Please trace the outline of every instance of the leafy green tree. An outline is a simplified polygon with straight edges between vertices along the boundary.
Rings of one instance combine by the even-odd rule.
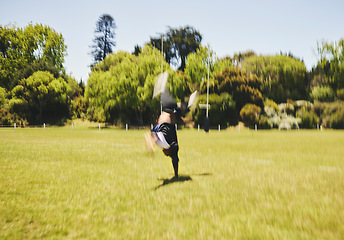
[[[25,41],[25,46],[27,46],[27,54],[35,60],[43,60],[49,64],[56,67],[60,72],[64,72],[64,66],[63,68],[64,58],[66,55],[66,45],[64,44],[64,40],[62,34],[58,33],[53,29],[47,26],[43,26],[42,24],[31,25],[30,23],[24,30],[24,34],[26,42]]]
[[[196,52],[201,43],[202,39],[202,35],[196,30],[192,26],[187,26],[176,29],[169,27],[169,31],[165,34],[161,36],[161,34],[159,38],[151,38],[150,42],[152,46],[160,50],[160,52],[162,48],[161,41],[162,36],[163,36],[163,49],[165,56],[165,60],[170,64],[177,66],[179,70],[184,71],[186,64],[187,60],[187,56],[191,53]]]
[[[183,102],[184,102],[186,98],[190,96],[191,92],[191,90],[189,86],[190,85],[184,72],[178,70],[175,72],[174,72],[170,70],[169,83],[168,81],[169,91],[178,101]]]
[[[5,89],[1,87],[0,88],[0,108],[1,108],[5,105],[7,98],[7,96],[6,89]]]
[[[335,93],[339,89],[344,88],[344,39],[340,39],[337,43],[329,43],[325,41],[319,43],[317,48],[319,60],[315,69],[312,70],[312,83],[313,87],[321,85],[326,85],[331,87]]]
[[[40,59],[30,62],[28,62],[21,70],[17,71],[14,75],[14,82],[17,83],[22,79],[30,77],[34,72],[41,71],[47,71],[51,73],[56,78],[62,77],[62,78],[66,79],[67,77],[65,73],[61,73],[61,71],[55,66],[48,62],[43,60],[44,59]]]
[[[298,59],[290,56],[279,55],[273,56],[257,56],[253,55],[253,56],[245,58],[240,66],[248,72],[256,75],[262,79],[262,86],[261,91],[263,95],[279,103],[288,101],[286,99],[306,99],[309,83],[308,81],[307,70],[304,63]]]
[[[51,70],[55,74],[59,73],[60,74],[64,73],[64,69],[63,65],[66,52],[66,46],[63,37],[52,28],[39,24],[33,25],[31,24],[24,28],[18,28],[14,26],[0,26],[0,86],[4,87],[9,91],[16,86],[19,80],[23,77],[28,77],[28,75],[33,73],[33,70]]]
[[[93,57],[94,61],[94,64],[103,60],[104,60],[107,55],[113,52],[113,48],[116,44],[114,40],[115,34],[116,25],[114,19],[111,15],[107,14],[102,14],[99,18],[96,24],[96,28],[94,32],[95,36],[95,37],[93,41],[94,44],[90,46],[93,50],[91,53]]]
[[[93,67],[92,72],[89,78],[85,93],[85,97],[89,104],[88,113],[90,119],[94,121],[99,121],[111,123],[129,123],[138,124],[151,123],[158,115],[160,111],[160,103],[158,99],[152,99],[155,80],[159,73],[161,73],[161,64],[160,51],[147,45],[138,56],[125,52],[119,52],[115,54],[109,54],[104,60]],[[174,72],[165,61],[163,66],[169,73],[169,77],[168,86],[173,96],[180,102],[184,96],[185,81],[183,74]]]
[[[204,47],[200,45],[199,49],[197,49],[195,53],[190,53],[188,56],[188,60],[186,64],[185,73],[189,80],[190,86],[193,90],[201,89],[201,87],[204,82],[206,83],[207,76],[208,70],[208,66],[210,67],[209,74],[210,74],[210,78],[213,79],[214,67],[215,63],[214,58],[214,52],[209,50],[207,47]]]
[[[71,90],[68,84],[61,78],[56,79],[51,73],[39,71],[32,74],[28,79],[22,79],[18,85],[12,89],[12,98],[9,103],[12,109],[25,119],[26,119],[32,124],[41,124],[43,121],[49,123],[54,123],[58,122],[65,117],[68,117],[69,113],[68,109],[69,103],[69,94]]]
[[[13,81],[15,73],[18,69],[21,69],[24,65],[26,61],[22,53],[24,52],[23,47],[23,31],[20,29],[17,30],[15,26],[0,26],[0,54],[1,52],[0,59],[0,86],[5,88],[10,91],[13,87]]]
[[[173,48],[171,40],[166,37],[166,34],[160,34],[160,36],[156,38],[152,38],[150,39],[150,43],[152,46],[152,47],[162,51],[162,47],[165,60],[168,64],[172,65],[174,59],[177,59],[177,57],[176,53]]]
[[[190,53],[188,56],[188,60],[186,64],[185,70],[185,74],[188,79],[189,86],[192,91],[197,90],[202,90],[204,94],[206,91],[207,83],[208,65],[209,67],[209,72],[210,84],[214,86],[214,74],[221,72],[223,68],[232,66],[231,60],[227,59],[218,59],[213,51],[208,48],[201,45],[200,46],[195,53]]]

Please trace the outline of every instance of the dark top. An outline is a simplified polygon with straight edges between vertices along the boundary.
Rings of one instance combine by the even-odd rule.
[[[159,131],[162,132],[165,138],[167,143],[171,146],[169,150],[169,155],[171,156],[177,153],[179,149],[178,144],[177,135],[175,127],[175,124],[164,122],[165,123],[161,123],[159,127]]]

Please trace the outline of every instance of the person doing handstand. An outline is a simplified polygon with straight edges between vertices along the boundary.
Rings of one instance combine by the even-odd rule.
[[[178,178],[178,168],[179,160],[178,153],[179,149],[177,136],[175,124],[178,118],[182,118],[182,111],[180,107],[178,107],[176,101],[167,94],[162,93],[161,97],[162,101],[162,111],[159,117],[157,125],[151,130],[151,135],[155,144],[161,147],[164,154],[167,156],[171,157],[174,170],[175,177]]]

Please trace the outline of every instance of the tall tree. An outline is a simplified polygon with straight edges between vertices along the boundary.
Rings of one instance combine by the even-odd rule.
[[[153,46],[161,51],[162,47],[161,43],[161,39],[163,36],[163,51],[165,55],[166,62],[167,62],[178,67],[178,69],[184,71],[186,65],[187,57],[190,53],[195,53],[199,47],[201,43],[202,39],[202,35],[196,30],[192,26],[187,26],[178,29],[174,29],[170,27],[167,33],[162,35],[158,38],[151,38],[150,42]]]
[[[0,85],[8,90],[10,90],[23,78],[29,77],[26,75],[31,71],[27,71],[28,66],[35,66],[34,69],[38,70],[47,70],[54,69],[54,75],[62,73],[65,71],[63,66],[66,49],[62,35],[58,33],[52,28],[39,24],[33,25],[31,24],[22,29],[14,26],[0,26]],[[43,69],[42,66],[46,66]]]
[[[112,48],[116,46],[115,40],[114,42],[116,25],[114,19],[111,15],[107,14],[102,14],[99,18],[96,24],[96,28],[94,32],[95,36],[95,37],[93,41],[94,44],[90,47],[94,50],[90,53],[93,55],[94,63],[95,64],[105,59],[106,55],[113,52]]]
[[[344,89],[344,37],[337,42],[333,43],[324,41],[318,44],[317,50],[318,54],[319,60],[315,69],[313,69],[312,74],[313,75],[312,84],[313,86],[324,85],[330,86],[335,92],[340,89]]]

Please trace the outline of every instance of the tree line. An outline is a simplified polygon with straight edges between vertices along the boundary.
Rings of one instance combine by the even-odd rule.
[[[39,24],[30,24],[22,29],[12,25],[0,26],[0,124],[4,125],[16,123],[19,125],[34,124],[41,124],[44,122],[55,124],[63,124],[64,120],[77,115],[80,108],[84,103],[79,99],[83,98],[84,85],[82,82],[78,83],[75,79],[66,74],[63,64],[66,54],[67,46],[65,45],[63,36],[50,27]]]
[[[216,55],[209,46],[202,45],[202,35],[191,26],[176,28],[169,27],[166,33],[150,38],[143,47],[136,46],[132,53],[121,51],[113,53],[115,24],[114,19],[103,15],[97,22],[92,54],[94,59],[87,85],[77,81],[65,72],[63,65],[67,49],[62,35],[50,27],[38,24],[20,28],[13,26],[0,26],[0,124],[40,124],[44,123],[62,124],[69,119],[81,118],[118,125],[128,123],[136,125],[146,125],[154,123],[160,112],[160,101],[152,98],[155,80],[162,68],[169,73],[168,89],[178,102],[186,102],[190,93],[196,90],[200,91],[199,103],[206,103],[207,80],[209,71],[210,108],[209,115],[211,125],[227,127],[242,121],[249,127],[270,128],[315,128],[320,125],[335,128],[344,128],[344,109],[343,105],[344,95],[344,38],[335,43],[317,42],[318,63],[311,71],[307,71],[304,62],[290,54],[258,55],[253,51],[242,52],[220,59]],[[197,105],[186,118],[195,125],[204,123],[205,110]]]

